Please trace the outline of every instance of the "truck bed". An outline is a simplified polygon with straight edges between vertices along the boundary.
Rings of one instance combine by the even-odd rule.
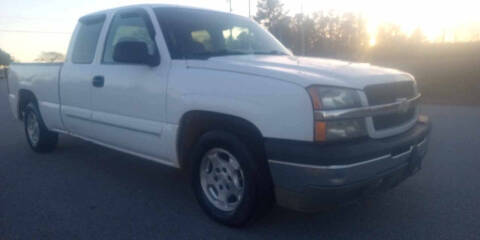
[[[10,66],[8,77],[8,84],[9,102],[14,115],[17,119],[19,116],[18,111],[14,111],[18,108],[18,97],[26,91],[34,92],[37,99],[42,117],[45,123],[48,127],[55,128],[61,127],[60,112],[60,104],[58,88],[59,86],[59,76],[63,63],[15,63]]]

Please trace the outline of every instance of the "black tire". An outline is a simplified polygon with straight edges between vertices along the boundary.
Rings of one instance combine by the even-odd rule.
[[[37,106],[33,103],[28,103],[24,110],[24,128],[27,140],[32,150],[38,153],[45,153],[52,152],[56,148],[58,141],[58,133],[54,132],[48,130],[43,121],[40,114]],[[29,120],[32,116],[38,124],[38,135],[37,139],[33,139],[29,133]]]
[[[239,227],[266,214],[271,208],[274,201],[273,186],[266,160],[252,149],[249,149],[246,144],[236,136],[227,132],[215,130],[208,132],[201,136],[195,145],[191,153],[192,169],[192,186],[197,199],[200,205],[209,217],[220,223],[230,226]],[[234,210],[230,211],[225,211],[218,208],[209,200],[202,188],[200,173],[202,160],[205,154],[211,150],[219,148],[225,149],[235,157],[238,162],[243,173],[243,196]]]

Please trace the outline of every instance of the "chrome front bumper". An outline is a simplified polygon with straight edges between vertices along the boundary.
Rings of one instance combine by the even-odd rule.
[[[304,164],[293,163],[273,160],[269,160],[271,168],[275,168],[279,165],[291,167],[290,171],[299,171],[304,173],[296,175],[296,181],[301,181],[305,185],[310,185],[320,187],[333,187],[351,184],[379,175],[388,170],[403,165],[408,165],[409,161],[414,153],[419,157],[423,158],[427,151],[428,142],[428,138],[424,138],[420,143],[411,146],[407,151],[393,155],[394,154],[387,154],[379,157],[356,163],[344,165],[339,165],[323,166]]]

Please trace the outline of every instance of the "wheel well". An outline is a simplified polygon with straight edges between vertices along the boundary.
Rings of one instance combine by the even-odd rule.
[[[210,130],[223,130],[233,134],[240,138],[249,148],[264,157],[265,155],[263,136],[257,127],[252,123],[242,118],[230,115],[206,111],[192,111],[183,115],[180,123],[177,140],[177,150],[180,167],[184,169],[189,167],[189,154],[198,138]]]
[[[19,92],[18,113],[19,119],[22,120],[23,120],[23,112],[25,108],[29,102],[32,102],[38,106],[38,103],[36,98],[34,94],[29,90],[21,89]]]

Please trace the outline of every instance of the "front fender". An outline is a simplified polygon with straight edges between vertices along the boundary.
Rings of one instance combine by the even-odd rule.
[[[311,102],[306,91],[298,85],[283,81],[257,76],[252,76],[233,72],[226,73],[218,71],[201,69],[184,69],[180,71],[172,70],[168,92],[167,120],[171,123],[178,124],[185,113],[196,110],[207,111],[231,115],[247,120],[257,127],[264,137],[309,141],[313,140],[313,114]]]

